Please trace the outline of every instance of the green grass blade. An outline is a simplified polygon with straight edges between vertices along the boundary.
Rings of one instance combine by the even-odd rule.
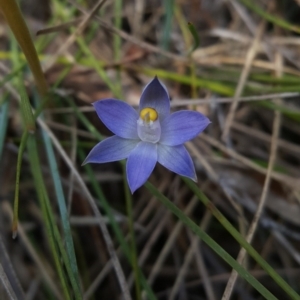
[[[283,76],[278,78],[273,75],[261,74],[253,74],[248,77],[252,80],[255,80],[259,82],[275,84],[281,84],[290,86],[291,85],[298,85],[299,87],[300,82],[300,78],[296,76],[288,75],[283,75]]]
[[[84,54],[88,56],[89,59],[92,63],[95,70],[98,74],[101,79],[105,82],[117,98],[121,98],[121,96],[120,91],[110,79],[107,74],[100,61],[96,59],[89,47],[86,44],[83,38],[81,37],[77,37],[77,42],[81,50]]]
[[[181,222],[182,222],[198,236],[214,251],[223,259],[233,268],[238,272],[240,276],[244,279],[263,296],[267,299],[277,299],[274,295],[267,290],[257,279],[248,272],[233,258],[221,247],[205,232],[195,223],[188,217],[176,206],[166,197],[157,190],[151,183],[147,182],[145,185],[150,191],[154,195],[155,195],[160,202],[168,208],[172,213],[178,217]]]
[[[270,14],[264,10],[254,3],[254,1],[246,0],[238,0],[242,3],[247,7],[257,14],[259,15],[266,20],[282,28],[298,33],[300,33],[300,28],[284,20],[274,16],[275,15]]]
[[[187,185],[195,194],[198,198],[211,212],[216,218],[224,227],[247,252],[248,254],[252,256],[255,260],[285,292],[293,299],[299,300],[300,296],[290,287],[286,281],[284,281],[282,277],[278,275],[278,274],[260,255],[241,235],[232,225],[221,213],[215,206],[204,194],[197,186],[196,184],[187,178],[182,177],[183,180]]]
[[[10,72],[10,73],[5,76],[4,77],[0,82],[0,88],[2,88],[6,82],[8,82],[14,78],[25,66],[25,64],[24,64],[22,65],[21,65],[14,70]]]
[[[71,99],[67,98],[66,99],[68,103],[74,110],[78,118],[90,133],[94,134],[95,138],[96,138],[102,141],[103,137],[99,132],[91,123],[87,118],[78,108]]]
[[[163,1],[165,13],[165,20],[163,29],[162,42],[162,48],[166,50],[166,49],[170,48],[169,47],[171,32],[172,22],[174,10],[174,5],[175,1],[173,0],[166,0],[164,1]]]
[[[192,54],[192,52],[198,48],[200,44],[200,41],[198,33],[195,27],[192,23],[188,22],[188,28],[193,38],[193,42],[194,41],[192,46],[188,53],[188,55]]]
[[[67,284],[67,280],[64,273],[60,258],[59,251],[55,245],[55,241],[53,229],[54,224],[51,224],[48,213],[47,209],[45,196],[47,193],[44,185],[42,173],[40,166],[40,162],[38,157],[37,144],[34,136],[29,134],[27,144],[29,159],[31,168],[38,197],[42,211],[44,221],[46,226],[47,236],[58,274],[63,290],[65,299],[67,300],[71,299],[70,291]]]
[[[27,143],[28,135],[28,131],[24,131],[22,136],[21,141],[19,148],[17,162],[16,178],[15,193],[13,211],[13,215],[12,234],[13,238],[17,237],[18,223],[18,219],[19,199],[19,191],[20,181],[21,167],[23,155]]]
[[[22,136],[21,143],[19,149],[17,164],[16,183],[15,191],[14,206],[13,222],[12,227],[12,233],[14,239],[17,235],[18,221],[19,196],[19,187],[21,170],[21,166],[23,154],[27,142],[28,134],[35,132],[35,122],[33,116],[32,110],[26,91],[25,87],[23,83],[21,75],[18,78],[18,88],[20,92],[21,101],[20,106],[22,116],[25,127],[24,132]],[[12,45],[15,61],[17,60],[17,50],[13,41]]]
[[[191,77],[189,76],[179,74],[170,72],[160,69],[140,68],[136,68],[136,70],[142,73],[144,73],[151,76],[158,76],[159,78],[172,80],[180,83],[190,85],[191,83]],[[194,83],[196,87],[206,88],[214,92],[216,92],[222,95],[229,96],[233,96],[234,92],[234,88],[226,85],[222,83],[211,80],[202,79],[197,77],[196,79],[195,77]]]
[[[32,72],[36,82],[39,91],[42,96],[45,96],[47,92],[47,84],[41,68],[36,50],[33,43],[27,26],[22,15],[18,5],[15,0],[0,0],[0,8],[5,18],[13,33],[24,53]]]
[[[78,300],[82,299],[82,296],[78,280],[73,273],[73,271],[72,266],[66,251],[65,251],[63,243],[55,221],[55,217],[52,210],[48,196],[45,189],[44,190],[44,194],[45,204],[47,211],[50,223],[51,224],[52,224],[53,233],[55,240],[56,241],[62,257],[65,266],[72,286],[73,288],[74,295],[76,300]],[[77,263],[76,265],[76,270],[77,268]]]
[[[282,105],[277,105],[273,102],[267,101],[261,101],[258,103],[255,104],[272,110],[276,110],[280,111],[283,115],[297,122],[300,122],[300,111],[296,109],[287,108],[286,106]]]
[[[25,130],[31,133],[34,133],[36,129],[35,122],[32,111],[32,108],[29,101],[27,97],[22,97],[21,95],[21,99],[23,99],[20,104],[21,108],[21,111],[24,123],[25,123]],[[21,89],[21,93],[26,93],[25,88],[25,87]],[[23,86],[21,83],[19,86]],[[25,100],[26,99],[28,100]]]
[[[1,159],[4,146],[4,142],[6,134],[7,125],[8,121],[8,115],[9,103],[8,99],[7,94],[5,94],[1,103],[0,110],[0,159]]]
[[[73,284],[76,290],[80,291],[80,286],[78,270],[76,257],[73,242],[71,229],[69,221],[69,217],[63,190],[60,176],[52,144],[50,139],[46,131],[42,129],[42,134],[44,143],[46,150],[47,155],[50,169],[55,191],[59,209],[61,217],[62,225],[69,261],[70,261],[71,275],[75,277],[75,284]]]
[[[59,252],[56,246],[53,232],[53,228],[56,226],[55,221],[51,220],[47,211],[46,201],[48,200],[46,196],[47,194],[43,179],[43,175],[41,169],[38,154],[36,141],[34,135],[29,133],[31,128],[31,124],[34,123],[34,119],[28,97],[23,83],[21,77],[18,83],[18,88],[20,92],[21,101],[21,105],[22,115],[24,116],[25,128],[19,153],[18,162],[18,173],[20,170],[21,162],[19,162],[19,158],[22,157],[23,148],[27,139],[27,146],[31,170],[33,175],[34,179],[35,186],[42,211],[44,221],[46,226],[47,236],[61,283],[65,297],[65,299],[71,299],[70,292],[67,283],[62,264],[60,258]],[[18,202],[14,208],[16,211],[13,216],[17,215],[17,210]],[[17,177],[16,183],[19,184],[19,178]],[[14,225],[15,223],[17,219],[14,219]],[[18,188],[16,192],[18,192]]]

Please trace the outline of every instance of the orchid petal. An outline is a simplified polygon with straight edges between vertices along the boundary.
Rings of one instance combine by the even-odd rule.
[[[157,144],[145,142],[140,142],[129,155],[126,168],[127,170],[127,178],[130,189],[132,193],[137,190],[140,186],[144,184],[151,174],[156,164],[157,160]]]
[[[157,112],[158,114],[160,119],[163,120],[170,112],[170,101],[168,93],[164,85],[159,81],[157,77],[155,77],[144,89],[141,96],[140,103],[140,111],[145,108],[149,107],[154,108]]]
[[[197,177],[195,171],[193,162],[189,154],[186,149],[183,145],[175,146],[170,146],[159,144],[158,147],[158,162],[165,167],[170,170],[180,175],[188,177],[195,181],[196,181]]]
[[[124,102],[119,100],[111,99],[106,99],[104,100],[100,100],[94,103],[92,103],[99,117],[109,130],[111,130],[113,133],[122,138],[133,139],[138,139],[137,129],[137,125],[138,115],[136,111],[131,106]]]
[[[210,122],[208,118],[202,114],[198,112],[193,111],[189,111],[179,111],[172,114],[166,117],[163,121],[161,125],[161,137],[159,142],[165,145],[174,146],[182,144],[189,140],[193,139],[195,137],[201,132],[205,129]]]
[[[117,136],[112,136],[102,141],[95,146],[90,152],[83,163],[83,165],[87,163],[103,163],[116,161],[124,159],[128,157],[132,150],[136,147],[139,142],[139,140],[124,139]]]

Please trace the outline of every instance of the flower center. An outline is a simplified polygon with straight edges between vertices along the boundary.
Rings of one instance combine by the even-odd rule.
[[[150,108],[145,108],[141,110],[140,114],[140,118],[144,121],[148,123],[150,123],[150,121],[156,121],[158,117],[158,115],[155,109],[148,107]]]
[[[137,121],[137,127],[138,135],[142,141],[154,143],[158,142],[160,138],[161,133],[161,129],[157,111],[154,109],[149,107],[141,110],[140,114],[140,118]]]

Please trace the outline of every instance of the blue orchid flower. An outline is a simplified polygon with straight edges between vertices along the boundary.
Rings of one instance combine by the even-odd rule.
[[[207,127],[210,122],[208,118],[199,112],[183,110],[170,114],[170,101],[168,93],[164,85],[155,77],[144,89],[141,96],[138,113],[133,107],[122,101],[114,99],[107,99],[96,101],[93,105],[99,117],[109,130],[115,134],[114,136],[107,138],[96,145],[89,153],[83,164],[90,163],[104,163],[127,159],[126,169],[128,183],[132,193],[145,183],[151,174],[157,162],[172,171],[180,175],[188,177],[195,181],[197,179],[192,159],[183,144],[188,141],[194,138]]]

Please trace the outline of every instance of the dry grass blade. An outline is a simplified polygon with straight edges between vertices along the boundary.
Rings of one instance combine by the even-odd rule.
[[[77,18],[77,19],[67,22],[63,24],[58,25],[49,27],[44,29],[38,30],[36,33],[37,36],[45,34],[47,34],[60,31],[70,27],[71,26],[75,25],[81,22],[82,22],[82,18]]]
[[[258,139],[264,141],[269,144],[270,142],[271,144],[272,137],[269,135],[256,129],[244,125],[240,123],[234,122],[232,124],[232,128],[242,133],[250,136],[256,139]],[[299,154],[300,152],[300,146],[282,139],[278,139],[278,148],[280,148],[285,151],[289,152],[293,154]]]
[[[162,267],[162,265],[174,244],[175,240],[177,237],[183,226],[182,222],[178,222],[175,226],[170,236],[164,246],[152,269],[148,279],[149,284],[152,285],[155,279],[159,273],[159,271]],[[188,215],[192,212],[196,205],[197,205],[198,201],[196,197],[193,197],[190,201],[184,212],[187,216]]]
[[[267,170],[263,167],[262,167],[255,163],[251,160],[247,158],[233,150],[228,148],[221,143],[215,139],[210,137],[205,134],[202,134],[200,138],[206,141],[213,146],[216,147],[223,152],[229,155],[241,163],[258,172],[265,175],[267,174]],[[283,174],[278,172],[272,171],[271,174],[271,179],[275,179],[296,190],[300,190],[299,183],[299,179]]]
[[[247,233],[246,239],[248,243],[251,243],[255,233],[258,227],[259,222],[264,209],[268,193],[271,180],[271,173],[273,169],[276,158],[276,154],[278,145],[278,139],[280,130],[281,118],[281,114],[279,111],[275,111],[275,115],[273,123],[273,132],[272,137],[270,154],[266,176],[262,192],[257,209],[254,216],[251,224]],[[237,272],[233,269],[231,276],[228,281],[224,292],[221,300],[226,300],[230,299],[232,292],[238,276]],[[277,52],[275,63],[277,68],[276,77],[282,77],[282,57]],[[244,260],[246,253],[245,249],[241,249],[238,255],[237,260],[241,265]],[[276,104],[280,104],[281,99],[275,100]]]
[[[258,49],[259,43],[263,35],[265,28],[265,21],[262,21],[262,22],[257,30],[254,41],[253,42],[246,55],[246,59],[237,87],[235,91],[234,100],[231,105],[227,116],[226,119],[222,136],[222,140],[226,140],[228,136],[231,124],[233,120],[236,109],[238,105],[238,97],[239,99],[242,93],[251,68],[252,63],[256,55]]]
[[[213,181],[218,182],[219,182],[219,177],[217,173],[207,160],[206,160],[194,144],[190,142],[187,142],[186,144],[188,149],[193,153],[200,163],[201,164],[212,179]],[[223,189],[223,191],[227,198],[229,202],[238,214],[239,216],[239,218],[243,219],[243,216],[241,208],[232,198],[226,191],[226,189],[222,187]]]
[[[42,128],[46,131],[53,143],[55,147],[59,153],[71,170],[82,189],[82,190],[86,196],[93,211],[98,220],[98,224],[106,242],[108,251],[114,263],[114,267],[124,296],[127,300],[131,299],[131,298],[126,282],[123,271],[117,256],[115,252],[113,244],[108,231],[102,215],[98,209],[96,204],[85,183],[81,177],[79,173],[74,166],[71,160],[68,156],[63,148],[52,132],[42,119],[38,117],[37,121]],[[15,97],[17,99],[20,101],[18,93],[12,88],[10,84],[7,83],[5,86]]]
[[[147,241],[139,255],[138,259],[138,263],[141,268],[145,263],[146,259],[150,256],[154,246],[156,242],[160,236],[168,221],[171,215],[171,213],[167,211],[163,208],[160,208],[154,212],[156,216],[151,223],[146,226],[146,232],[149,232],[150,236]],[[157,201],[155,197],[150,198],[150,202],[138,218],[137,222],[143,222],[153,211],[157,205]],[[164,180],[158,189],[163,192],[166,188],[168,183],[167,180]],[[131,287],[133,284],[134,277],[131,273],[128,280],[128,285]]]
[[[188,62],[187,58],[179,55],[174,54],[170,52],[163,50],[162,49],[144,41],[136,37],[116,28],[108,23],[97,17],[97,21],[99,22],[101,26],[109,31],[118,35],[125,40],[130,42],[150,52],[152,52],[157,53],[176,61],[187,62]],[[82,12],[86,14],[88,13],[83,9],[84,8],[78,6],[74,1],[70,0],[67,0],[74,5]]]
[[[74,166],[71,160],[66,153],[57,139],[42,119],[38,118],[38,122],[41,127],[45,130],[52,141],[54,146],[62,158],[69,167],[85,195],[94,213],[98,220],[98,224],[103,235],[110,256],[113,261],[113,265],[122,291],[123,297],[127,300],[131,299],[131,298],[124,274],[118,258],[115,251],[111,238],[105,223],[104,219],[86,185],[79,173]]]
[[[200,273],[199,275],[203,278],[204,286],[207,296],[207,300],[215,300],[217,299],[211,284],[208,273],[203,260],[200,248],[201,242],[197,236],[193,236],[191,239],[191,244],[184,258],[183,264],[177,276],[176,280],[170,293],[169,300],[174,300],[177,294],[179,289],[182,282],[193,257],[195,257],[198,267]],[[207,210],[199,226],[205,231],[208,226],[209,222],[211,218],[211,213]]]
[[[238,65],[243,66],[246,64],[246,59],[241,57],[236,57],[226,56],[219,55],[221,56],[215,56],[211,58],[209,57],[199,58],[195,58],[195,62],[199,64],[202,67],[209,66],[217,64],[221,65],[225,65],[229,67]],[[255,68],[263,70],[268,71],[275,71],[275,69],[274,65],[270,62],[258,59],[256,59],[252,61],[252,67],[257,67]],[[283,71],[287,74],[294,75],[298,77],[300,76],[300,72],[296,69],[289,67],[285,67]]]
[[[273,230],[272,233],[273,235],[276,239],[291,256],[297,263],[299,266],[300,264],[300,255],[299,250],[294,247],[292,243],[291,243],[279,232],[275,230]]]
[[[58,299],[62,300],[63,298],[57,286],[52,277],[54,273],[53,269],[48,264],[48,268],[45,264],[40,258],[38,254],[35,250],[25,232],[23,228],[22,224],[19,224],[18,233],[18,235],[21,239],[29,255],[38,267],[38,269],[44,279],[55,296]],[[2,205],[2,209],[9,217],[12,221],[13,213],[12,208],[8,202],[3,202]]]
[[[171,103],[171,107],[183,106],[188,105],[193,105],[210,104],[215,105],[213,104],[227,103],[231,103],[235,101],[236,100],[239,102],[243,102],[262,101],[269,100],[279,98],[283,99],[284,98],[290,98],[299,96],[299,93],[295,92],[287,92],[289,93],[270,94],[254,96],[249,96],[237,98],[219,98],[197,99],[184,99],[180,100],[174,99]]]
[[[2,278],[4,284],[7,288],[8,293],[9,291],[9,287],[11,287],[13,291],[17,298],[15,299],[19,299],[21,300],[25,299],[24,291],[23,290],[21,286],[18,278],[12,264],[7,251],[6,247],[4,243],[1,234],[0,236],[0,261],[2,266],[0,267],[3,269],[0,273],[2,273],[2,271],[7,275],[7,279],[10,281],[8,282],[7,283],[5,278]]]
[[[171,102],[171,107],[177,108],[176,107],[192,105],[199,105],[212,104],[212,105],[224,103],[229,103],[233,102],[235,98],[225,97],[227,98],[212,98],[198,99],[173,99]],[[300,93],[296,92],[287,92],[283,93],[278,93],[261,95],[253,96],[247,96],[238,98],[238,102],[252,102],[270,100],[279,98],[286,99],[298,97]],[[69,107],[62,108],[50,108],[45,110],[52,113],[57,114],[74,113],[74,109]],[[78,108],[79,111],[84,112],[94,112],[94,108],[89,106],[83,106]],[[64,131],[63,127],[67,129],[67,126],[49,121],[46,122],[52,126],[56,126],[57,129],[59,125]],[[94,135],[90,134],[91,133],[86,132],[86,136],[88,137],[90,136],[94,138]],[[77,130],[83,134],[84,136],[83,131]],[[232,128],[235,124],[233,121]]]
[[[99,0],[95,5],[91,11],[86,15],[80,23],[77,28],[74,32],[56,52],[47,63],[44,69],[45,72],[51,68],[55,63],[56,62],[58,57],[65,53],[70,46],[74,43],[77,37],[78,36],[82,33],[87,26],[90,21],[93,17],[104,4],[105,4],[106,0]]]
[[[230,0],[231,5],[232,5],[238,14],[244,22],[249,30],[254,35],[256,31],[256,27],[255,24],[250,16],[247,12],[245,8],[239,2],[235,0]]]
[[[15,294],[13,289],[3,268],[1,262],[0,264],[0,279],[5,289],[10,300],[18,300],[18,299]]]

